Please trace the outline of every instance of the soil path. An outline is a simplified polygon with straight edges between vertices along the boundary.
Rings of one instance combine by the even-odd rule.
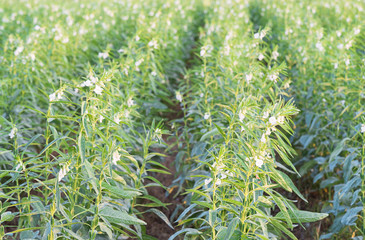
[[[166,153],[161,149],[156,151],[166,154],[165,160],[162,164],[169,169],[170,174],[157,173],[154,177],[160,181],[164,186],[168,187],[168,192],[164,189],[158,186],[148,188],[148,193],[153,196],[157,198],[163,202],[168,204],[167,209],[162,207],[158,208],[161,211],[166,215],[168,219],[174,221],[171,217],[175,210],[178,205],[183,205],[184,197],[179,194],[175,199],[174,196],[177,192],[177,188],[169,188],[176,177],[176,170],[174,164],[177,152],[177,146],[175,146]],[[144,219],[147,223],[147,234],[156,238],[160,240],[166,240],[177,231],[178,227],[172,221],[172,225],[176,228],[172,230],[166,223],[153,213],[144,213]],[[175,145],[176,141],[176,137],[170,137],[164,136],[165,142],[170,146]]]

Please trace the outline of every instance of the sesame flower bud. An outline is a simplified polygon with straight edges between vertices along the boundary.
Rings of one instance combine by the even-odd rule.
[[[180,102],[182,102],[183,98],[179,91],[176,91],[176,99]]]
[[[264,133],[261,138],[261,142],[264,143],[266,143],[267,139],[266,141],[266,137]]]
[[[277,58],[279,55],[280,54],[276,51],[275,51],[271,53],[273,54],[272,55],[273,59],[277,60]]]
[[[239,113],[239,120],[242,122],[244,120],[245,116],[245,114],[248,112],[245,110],[241,110]]]
[[[113,164],[116,165],[117,165],[117,161],[121,160],[120,159],[120,155],[118,151],[114,151],[113,153],[112,160]]]
[[[9,134],[9,136],[11,139],[15,137],[17,130],[16,126],[15,128],[14,126]]]
[[[246,79],[247,83],[251,83],[249,82],[251,81],[253,77],[252,73],[248,74],[246,74]]]
[[[258,57],[258,58],[260,61],[264,59],[264,56],[261,52]]]
[[[212,178],[208,178],[204,180],[204,184],[207,185],[212,181]]]
[[[119,114],[115,114],[114,119],[114,123],[115,121],[118,125],[121,121]]]
[[[269,114],[270,113],[266,111],[266,112],[263,113],[263,117],[264,119],[268,118]]]
[[[206,120],[210,118],[210,113],[208,112],[207,111],[204,115],[204,119]]]
[[[134,100],[131,98],[129,98],[127,102],[128,107],[130,107],[134,105],[135,105]]]

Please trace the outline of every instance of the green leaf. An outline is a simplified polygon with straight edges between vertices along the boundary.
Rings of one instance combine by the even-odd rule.
[[[82,162],[84,162],[86,158],[85,157],[85,151],[86,153],[85,146],[85,139],[83,135],[80,135],[78,141],[79,148],[80,154],[80,155]]]
[[[137,225],[145,225],[147,224],[143,221],[135,217],[130,215],[124,211],[116,210],[108,206],[100,210],[99,215],[106,218],[110,223],[118,224]]]
[[[82,237],[70,230],[66,228],[61,228],[68,233],[73,237],[79,240],[87,240],[83,238]]]
[[[217,217],[217,213],[216,210],[209,210],[209,223],[212,228],[214,227]]]
[[[190,206],[183,211],[175,222],[179,222],[188,212],[196,206],[198,205],[196,204],[191,204]]]
[[[88,177],[91,178],[91,183],[96,193],[99,194],[99,191],[97,187],[96,177],[95,177],[92,165],[90,164],[88,160],[85,159],[84,162]]]
[[[137,191],[131,190],[125,190],[121,188],[109,185],[108,183],[104,182],[102,182],[102,187],[107,190],[111,193],[122,198],[129,199],[131,199],[139,195],[141,195],[141,193]]]
[[[200,205],[204,207],[206,207],[210,209],[213,209],[213,206],[210,204],[206,202],[197,201],[193,201],[191,202],[199,205]]]
[[[230,240],[235,231],[236,227],[240,221],[241,220],[237,218],[233,218],[235,219],[231,220],[230,224],[229,224],[227,229],[226,232],[224,239]]]
[[[297,210],[292,210],[294,211],[289,211],[290,218],[291,218],[293,223],[299,223],[314,222],[325,218],[329,215],[326,213],[316,213],[307,211]],[[276,218],[281,220],[285,220],[286,219],[285,216],[281,210],[275,217]]]
[[[217,128],[219,132],[223,137],[225,139],[226,138],[226,134],[224,132],[219,126],[214,123],[213,123],[216,128]]]
[[[5,222],[11,221],[13,220],[15,216],[12,212],[8,211],[5,212],[1,214],[1,218],[0,223]]]
[[[214,128],[216,129],[214,129],[206,133],[201,137],[200,141],[202,142],[210,137],[215,135],[219,132],[218,129]]]
[[[176,238],[179,235],[183,233],[187,233],[187,235],[197,235],[201,234],[201,232],[195,229],[190,228],[186,228],[184,229],[183,229],[177,232],[171,236],[170,236],[168,240],[172,240]]]
[[[149,209],[145,212],[150,212],[154,213],[159,217],[172,229],[174,229],[174,228],[170,222],[169,220],[164,213],[157,209],[153,208]]]
[[[277,171],[282,177],[285,181],[288,186],[289,184],[289,186],[300,198],[306,202],[308,202],[300,192],[297,188],[292,181],[289,176],[288,176],[284,173],[280,171]]]
[[[107,233],[108,236],[110,240],[114,239],[113,238],[113,234],[112,231],[107,225],[102,222],[99,222],[98,224],[101,230],[102,231],[106,233]]]

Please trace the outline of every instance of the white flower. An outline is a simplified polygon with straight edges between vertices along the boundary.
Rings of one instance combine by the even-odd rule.
[[[261,168],[263,164],[264,163],[262,159],[260,159],[256,158],[256,162],[255,163],[257,167]]]
[[[61,42],[64,44],[68,43],[69,42],[69,38],[66,36],[65,38],[64,36]]]
[[[261,31],[260,34],[260,39],[263,39],[265,37],[266,33],[265,31]]]
[[[89,77],[91,81],[91,82],[96,83],[98,80],[98,78],[93,76],[94,75],[90,75]]]
[[[204,96],[204,94],[202,93],[200,93],[200,97],[203,98]]]
[[[96,84],[94,91],[96,94],[101,95],[103,90],[103,88],[101,86],[97,85]]]
[[[204,119],[206,120],[210,118],[210,113],[208,112],[207,111],[204,115]]]
[[[340,37],[341,37],[342,34],[341,31],[336,31],[337,36]]]
[[[350,60],[348,59],[347,60],[346,58],[345,63],[347,67],[350,63]]]
[[[266,143],[266,137],[264,133],[261,138],[261,142],[264,143]]]
[[[324,47],[323,47],[321,42],[318,42],[316,43],[316,47],[320,52],[324,51]]]
[[[283,124],[285,120],[285,117],[283,116],[279,116],[278,119],[279,124]]]
[[[182,102],[183,99],[182,96],[178,90],[176,93],[176,99],[180,102]]]
[[[64,165],[61,169],[59,173],[58,179],[59,183],[66,175],[69,171],[69,165]]]
[[[14,126],[9,134],[9,136],[11,139],[15,137],[17,130],[16,126],[15,128]]]
[[[137,43],[140,39],[141,38],[137,35],[135,38],[135,39]]]
[[[273,125],[275,125],[277,122],[276,118],[273,116],[269,118],[269,122]]]
[[[161,139],[162,135],[162,130],[160,128],[156,128],[155,131],[155,136],[157,139]]]
[[[275,51],[271,53],[273,54],[272,55],[273,59],[277,60],[277,58],[279,55],[280,54],[276,51]]]
[[[334,69],[337,69],[338,67],[338,63],[334,63]]]
[[[14,52],[14,55],[17,56],[24,50],[24,47],[23,46],[19,46]]]
[[[241,110],[239,113],[239,120],[242,122],[245,117],[245,114],[248,112],[245,110]]]
[[[63,92],[60,90],[56,91],[56,92],[49,95],[49,98],[50,102],[55,101],[62,99]]]
[[[357,35],[360,33],[360,29],[359,28],[355,28],[357,29],[354,29],[354,34]]]
[[[225,173],[221,173],[221,179],[223,179],[227,178],[227,175]]]
[[[347,50],[351,48],[352,44],[352,41],[348,42],[345,46],[345,47]]]
[[[152,48],[156,49],[158,48],[158,44],[156,40],[151,40],[148,44],[149,47],[154,47]]]
[[[121,120],[119,116],[119,114],[116,114],[114,117],[114,123],[115,121],[118,125],[121,121]]]
[[[212,181],[212,178],[208,178],[204,180],[204,184],[207,185]]]
[[[254,36],[255,39],[257,39],[261,36],[260,35],[259,33],[255,33]]]
[[[105,59],[108,58],[109,55],[108,52],[103,52],[105,53],[102,52],[100,53],[98,53],[98,57],[101,58]]]
[[[221,185],[222,183],[221,179],[217,179],[216,181],[216,185]]]
[[[345,46],[342,44],[338,44],[337,47],[339,49],[341,49]]]
[[[102,122],[104,118],[101,114],[99,117],[100,124],[101,122],[102,124]]]
[[[260,61],[264,59],[264,56],[261,52],[258,57],[258,58]]]
[[[134,105],[135,105],[135,104],[132,98],[129,98],[127,102],[128,107],[130,107]]]
[[[53,93],[49,95],[49,101],[51,102],[56,100],[56,93]]]
[[[264,119],[268,118],[269,114],[269,112],[267,111],[263,113],[263,117]]]
[[[206,54],[206,50],[205,49],[201,49],[200,54],[200,56],[205,57]]]
[[[89,80],[88,80],[84,82],[79,86],[84,87],[86,86],[89,87],[93,85],[91,81]]]
[[[246,74],[246,80],[248,84],[251,80],[252,80],[253,76],[251,72],[250,74]]]
[[[143,57],[142,59],[138,60],[135,64],[136,67],[140,67],[138,66],[144,61]]]
[[[277,82],[278,76],[276,74],[272,74],[268,76],[269,80],[274,82],[275,83]]]
[[[154,71],[152,71],[151,74],[152,76],[156,76],[158,74]]]
[[[113,164],[117,165],[117,161],[121,160],[120,159],[120,155],[118,151],[114,151],[112,158],[114,158],[112,160]]]
[[[361,127],[361,133],[364,133],[365,131],[365,124],[362,124]]]
[[[206,57],[210,54],[212,50],[212,46],[208,45],[207,46],[203,46],[201,49],[200,54],[201,57]]]
[[[266,135],[270,135],[271,133],[270,128],[268,128],[265,133]]]

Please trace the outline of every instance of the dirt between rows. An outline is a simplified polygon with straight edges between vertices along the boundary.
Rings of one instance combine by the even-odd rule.
[[[164,203],[168,204],[167,209],[162,207],[156,208],[161,211],[170,219],[172,214],[175,210],[178,205],[183,205],[184,197],[179,194],[175,199],[174,196],[177,192],[177,188],[169,188],[173,181],[176,177],[176,170],[174,164],[177,152],[177,147],[175,146],[167,153],[165,153],[163,149],[157,149],[157,152],[163,153],[167,155],[164,162],[160,162],[169,169],[170,174],[157,173],[153,176],[159,180],[162,184],[168,188],[168,193],[164,188],[157,186],[147,188],[149,195],[157,198]],[[171,229],[165,222],[154,213],[149,212],[143,214],[144,221],[147,223],[146,233],[160,240],[166,240],[176,232],[180,229],[174,222],[171,222],[175,229]],[[165,141],[169,146],[176,143],[176,138],[164,136]]]

